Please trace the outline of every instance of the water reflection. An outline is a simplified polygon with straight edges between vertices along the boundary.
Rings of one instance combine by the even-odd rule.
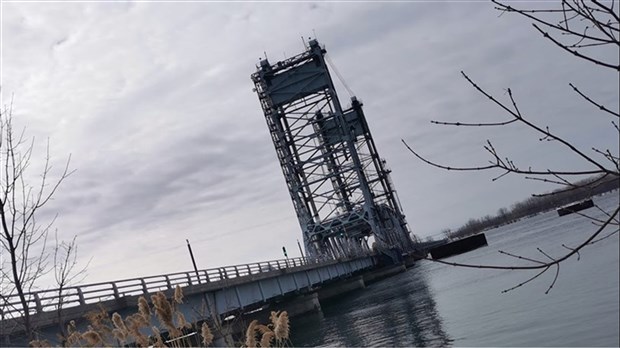
[[[365,289],[353,292],[343,297],[322,304],[322,312],[293,319],[292,324],[292,342],[294,346],[345,346],[349,347],[372,346],[450,346],[452,340],[445,331],[432,294],[428,286],[425,272],[417,272],[417,266],[406,272],[370,285]]]

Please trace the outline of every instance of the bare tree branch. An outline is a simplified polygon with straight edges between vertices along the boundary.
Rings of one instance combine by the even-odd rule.
[[[492,126],[500,127],[519,123],[540,134],[539,141],[556,141],[594,169],[588,170],[568,170],[560,171],[550,168],[545,170],[521,169],[510,157],[499,153],[489,139],[484,148],[492,157],[488,165],[458,167],[437,163],[422,156],[415,151],[402,139],[404,146],[418,159],[430,166],[451,171],[478,171],[496,169],[501,172],[491,180],[497,180],[509,174],[522,175],[527,179],[560,185],[564,188],[549,193],[537,194],[525,203],[548,208],[551,203],[557,208],[560,204],[568,204],[567,199],[586,196],[591,197],[593,193],[616,187],[620,178],[620,156],[607,149],[591,148],[594,153],[603,157],[605,161],[582,151],[573,143],[550,130],[548,126],[540,126],[523,115],[510,88],[506,89],[510,101],[501,101],[474,82],[468,75],[461,71],[462,75],[472,87],[510,116],[509,120],[494,122],[455,122],[431,121],[432,124],[447,126],[483,127]],[[618,60],[606,61],[596,56],[599,47],[609,47],[617,51],[620,46],[617,35],[620,31],[620,20],[614,9],[614,2],[609,5],[596,0],[589,2],[581,0],[562,0],[559,4],[542,1],[543,9],[517,9],[496,0],[492,0],[501,14],[516,13],[533,21],[534,28],[555,45],[586,62],[620,71]],[[568,251],[560,257],[555,257],[540,249],[536,249],[547,259],[539,260],[499,250],[501,254],[530,264],[500,265],[466,264],[425,258],[432,261],[452,266],[483,269],[522,270],[540,270],[537,274],[502,292],[511,291],[535,280],[554,266],[555,274],[545,293],[549,292],[554,287],[559,276],[561,263],[575,254],[580,259],[580,249],[619,233],[617,228],[606,234],[610,226],[618,226],[620,205],[607,212],[596,204],[598,210],[604,213],[603,217],[577,212],[598,227],[576,247],[561,246]],[[495,218],[488,216],[480,220],[472,219],[460,229],[448,234],[451,238],[479,232],[485,226],[492,226],[503,219],[505,223],[514,218],[503,207]],[[600,110],[620,118],[620,113],[605,106],[581,91],[571,83],[572,89],[586,101]],[[567,179],[579,175],[598,175],[598,177],[577,182]],[[531,213],[530,207],[516,204],[513,209]],[[572,43],[561,43],[558,37],[568,38]],[[618,123],[612,119],[611,124],[620,133]],[[520,218],[527,215],[516,215]]]
[[[17,307],[21,313],[25,332],[29,339],[33,339],[36,329],[31,321],[31,313],[36,308],[30,308],[30,297],[40,278],[52,269],[49,264],[50,253],[47,247],[47,237],[56,217],[51,218],[49,222],[42,225],[37,219],[40,211],[56,193],[61,184],[74,172],[69,170],[70,156],[59,174],[53,174],[48,142],[38,183],[31,183],[28,174],[31,164],[34,146],[34,140],[27,142],[25,136],[25,129],[18,133],[14,133],[12,118],[12,106],[0,111],[0,238],[2,249],[2,305],[1,309],[3,313],[6,306]],[[66,285],[77,278],[82,272],[76,270],[76,251],[75,238],[69,244],[57,242],[54,254],[54,268],[57,278]],[[19,305],[8,303],[7,294],[16,294],[19,299]],[[66,253],[64,257],[59,258],[61,250]]]
[[[576,50],[572,50],[567,46],[561,43],[555,39],[547,32],[539,28],[535,23],[531,25],[542,34],[546,38],[553,42],[554,44],[577,57],[584,59],[598,65],[605,67],[610,68],[617,71],[620,71],[620,65],[616,65],[610,64],[598,59],[580,53]]]
[[[601,110],[606,112],[616,117],[620,118],[620,113],[612,111],[607,108],[601,104],[598,103],[594,101],[583,93],[576,87],[571,83],[568,84],[573,88],[573,90],[576,92],[585,99],[592,104]]]

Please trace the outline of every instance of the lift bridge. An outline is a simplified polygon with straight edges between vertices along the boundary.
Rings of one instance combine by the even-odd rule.
[[[257,70],[251,77],[262,108],[302,231],[305,249],[308,256],[314,258],[330,257],[338,258],[364,254],[370,251],[369,238],[374,239],[374,245],[377,250],[392,256],[413,250],[414,244],[384,160],[379,156],[362,108],[362,103],[352,96],[349,108],[342,108],[325,60],[326,51],[315,39],[309,41],[305,52],[274,64],[265,59],[260,60]]]
[[[41,339],[58,342],[58,326],[71,320],[82,330],[88,327],[83,315],[100,306],[110,313],[116,312],[126,316],[136,312],[140,295],[147,298],[160,291],[171,297],[177,286],[183,288],[185,298],[177,309],[196,324],[206,321],[228,325],[227,318],[283,309],[298,314],[319,308],[322,300],[363,287],[368,283],[405,270],[416,246],[403,215],[384,160],[379,157],[360,103],[355,97],[347,109],[342,108],[326,65],[325,51],[316,40],[310,40],[306,52],[273,65],[263,59],[252,76],[301,227],[306,251],[305,257],[198,270],[97,283],[28,292],[22,298],[14,293],[2,293],[0,307],[0,346],[28,345],[23,323],[26,312]],[[384,267],[383,259],[370,252],[369,239],[374,239],[375,249],[395,261],[406,252],[405,264]]]

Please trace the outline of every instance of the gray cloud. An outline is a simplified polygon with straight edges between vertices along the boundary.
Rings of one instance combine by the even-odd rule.
[[[249,76],[264,51],[272,62],[303,51],[301,36],[312,36],[314,30],[349,87],[362,99],[380,154],[387,159],[409,222],[420,236],[436,235],[443,227],[455,227],[472,217],[488,214],[549,186],[508,177],[491,184],[492,173],[448,173],[426,166],[412,157],[400,143],[401,137],[434,160],[457,165],[484,164],[489,158],[481,148],[488,138],[518,162],[542,168],[583,168],[584,164],[557,144],[538,142],[538,135],[518,126],[495,130],[432,126],[430,120],[490,121],[507,117],[459,76],[461,69],[495,95],[506,100],[505,89],[511,87],[525,115],[565,135],[586,151],[592,145],[618,151],[617,134],[609,130],[609,120],[575,97],[567,83],[575,83],[617,109],[618,81],[600,70],[566,55],[540,37],[523,18],[498,14],[488,3],[316,3],[122,3],[42,4],[12,3],[4,5],[2,94],[15,93],[16,122],[40,141],[49,137],[55,160],[60,161],[70,152],[76,173],[65,183],[45,214],[60,213],[56,225],[63,236],[78,235],[82,259],[93,258],[88,280],[95,281],[190,269],[184,239],[191,239],[201,268],[281,257],[282,244],[293,252],[300,232],[282,174]],[[342,101],[348,93],[340,85]],[[618,52],[600,52],[616,58]]]

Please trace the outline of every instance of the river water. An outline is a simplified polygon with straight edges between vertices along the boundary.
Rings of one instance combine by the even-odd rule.
[[[555,276],[555,269],[551,269],[530,283],[507,292],[502,291],[514,287],[536,274],[536,271],[483,270],[449,266],[429,261],[420,261],[408,271],[368,286],[322,305],[322,312],[294,318],[291,324],[293,346],[344,346],[348,347],[373,346],[529,346],[619,346],[619,238],[616,234],[581,250],[579,259],[575,256],[561,263],[559,275],[553,288],[545,295]],[[568,251],[561,244],[571,247],[579,244],[597,228],[588,220],[575,214],[559,217],[556,212],[548,212],[486,232],[488,246],[446,259],[453,262],[494,265],[524,265],[530,263],[500,254],[498,250],[544,261],[545,256],[536,249],[539,248],[552,257],[559,257]],[[595,203],[611,212],[618,204],[618,190],[593,199]],[[583,212],[594,216],[605,217],[593,207]]]

